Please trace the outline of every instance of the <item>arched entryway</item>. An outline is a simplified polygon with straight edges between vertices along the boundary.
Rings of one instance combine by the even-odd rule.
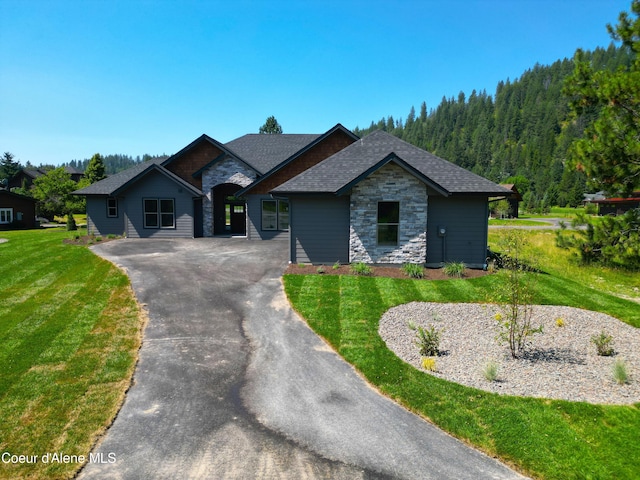
[[[227,234],[238,235],[246,235],[246,205],[245,201],[234,196],[242,187],[238,185],[225,183],[220,185],[215,186],[212,190],[213,208],[213,221],[214,235],[223,235]]]

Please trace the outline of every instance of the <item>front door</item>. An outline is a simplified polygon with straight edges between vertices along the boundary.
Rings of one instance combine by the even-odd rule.
[[[243,187],[233,184],[223,184],[214,187],[213,192],[214,235],[223,235],[227,234],[238,235],[246,235],[246,206],[244,201],[235,197],[235,193]]]

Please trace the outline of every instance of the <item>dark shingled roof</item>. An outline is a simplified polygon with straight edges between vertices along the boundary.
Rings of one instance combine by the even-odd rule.
[[[148,161],[140,163],[128,169],[113,175],[79,190],[73,192],[73,194],[82,195],[105,195],[109,196],[113,195],[131,183],[153,170],[159,171],[177,183],[180,184],[198,196],[203,194],[195,187],[161,166],[160,165],[165,159],[161,158],[157,158]]]
[[[265,173],[277,166],[321,136],[318,134],[248,134],[224,144],[225,146],[261,174]]]
[[[360,181],[389,162],[395,162],[422,180],[429,186],[445,196],[453,194],[478,194],[495,196],[510,194],[510,191],[488,180],[383,131],[376,131],[356,142],[311,168],[284,183],[271,192],[280,194],[293,193],[329,193],[340,194],[345,193]]]

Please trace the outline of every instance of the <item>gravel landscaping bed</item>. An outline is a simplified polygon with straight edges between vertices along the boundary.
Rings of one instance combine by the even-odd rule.
[[[421,359],[416,341],[416,331],[409,328],[409,323],[427,328],[431,325],[443,330],[439,348],[441,353],[436,359],[436,372],[428,372],[438,377],[472,387],[501,394],[559,399],[605,404],[628,404],[640,402],[640,330],[605,314],[565,306],[535,306],[532,326],[543,325],[543,332],[532,337],[532,343],[520,359],[512,359],[508,346],[499,344],[497,338],[499,330],[495,316],[500,310],[496,305],[424,303],[413,302],[389,309],[380,320],[379,333],[389,348],[404,361],[422,370]],[[604,331],[613,337],[614,356],[598,356],[590,337]],[[628,384],[620,385],[613,379],[612,366],[617,359],[624,359],[629,379]],[[497,380],[490,382],[484,376],[483,369],[490,360],[498,364]],[[563,320],[564,326],[556,325],[559,318]]]

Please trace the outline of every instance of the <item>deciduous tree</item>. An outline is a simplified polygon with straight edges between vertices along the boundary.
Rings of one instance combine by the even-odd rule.
[[[33,196],[38,202],[38,208],[39,214],[48,218],[53,218],[53,216],[62,216],[74,211],[82,210],[81,198],[70,194],[77,189],[77,184],[71,178],[70,174],[65,171],[64,167],[58,167],[44,175],[35,179],[32,188]]]

